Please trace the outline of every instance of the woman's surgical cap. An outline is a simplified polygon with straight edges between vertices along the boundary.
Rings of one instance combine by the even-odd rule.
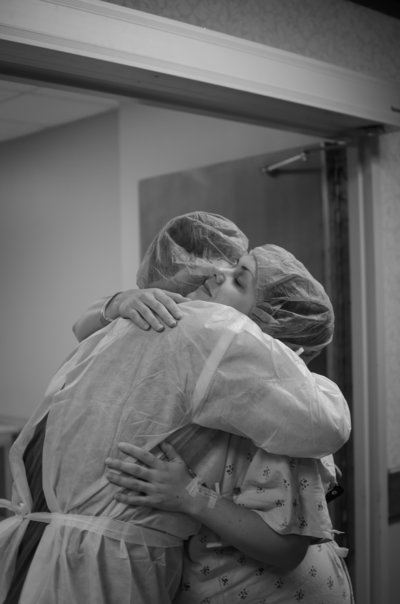
[[[155,237],[145,253],[137,274],[137,285],[141,288],[158,286],[167,289],[186,295],[198,287],[202,271],[211,270],[211,263],[222,261],[235,264],[239,258],[248,251],[248,239],[232,221],[220,215],[199,211],[195,211],[172,219],[165,225]]]
[[[280,247],[272,244],[254,248],[250,253],[256,260],[256,305],[249,316],[257,323],[264,332],[280,340],[294,350],[302,348],[304,352],[302,358],[307,362],[319,353],[332,340],[334,327],[334,311],[329,298],[323,287],[291,253]]]

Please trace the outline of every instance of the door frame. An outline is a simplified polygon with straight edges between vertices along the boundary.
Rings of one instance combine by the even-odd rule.
[[[348,149],[348,181],[350,250],[353,398],[354,481],[355,525],[355,575],[357,600],[366,604],[377,604],[388,601],[388,472],[386,442],[386,404],[384,299],[382,233],[382,205],[378,203],[379,195],[379,159],[378,142],[377,138],[363,137],[356,146]]]
[[[165,103],[232,118],[323,137],[335,137],[340,133],[379,124],[400,129],[400,112],[396,109],[400,95],[400,85],[328,63],[240,38],[98,0],[2,0],[0,28],[0,75],[28,77],[56,84],[78,86]]]
[[[23,78],[63,87],[73,86],[132,97],[197,112],[324,137],[337,137],[352,131],[383,124],[386,129],[400,128],[400,113],[394,110],[400,96],[400,86],[326,63],[216,32],[96,0],[2,0],[0,32],[0,77]],[[354,400],[356,542],[357,557],[355,585],[358,600],[366,604],[378,604],[385,600],[387,544],[387,476],[384,403],[385,399],[383,367],[384,335],[382,320],[381,220],[377,194],[379,157],[371,140],[364,141],[348,151],[352,317],[352,337]]]

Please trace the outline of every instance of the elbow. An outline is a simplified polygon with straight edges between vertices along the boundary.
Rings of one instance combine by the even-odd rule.
[[[346,444],[350,437],[351,433],[351,423],[350,414],[343,413],[341,417],[338,421],[336,433],[335,438],[333,443],[332,441],[331,452],[332,454],[337,452],[339,450]]]
[[[308,548],[308,542],[307,544],[303,544],[294,551],[289,552],[281,562],[279,566],[280,569],[286,571],[291,571],[295,569],[303,560],[307,552]]]
[[[80,320],[77,320],[72,327],[72,331],[74,335],[78,342],[82,342],[85,339],[86,335],[82,329]]]
[[[314,453],[308,457],[322,457],[334,453],[344,446],[350,437],[351,431],[351,417],[349,407],[343,393],[337,385],[326,377],[314,374],[316,384],[316,395],[315,400],[317,404],[312,413],[313,430],[315,435]]]
[[[302,562],[307,552],[309,545],[309,540],[308,538],[296,535],[286,536],[286,540],[285,547],[280,551],[278,555],[274,556],[273,567],[281,571],[292,571]],[[271,566],[271,562],[269,559],[269,563]]]
[[[344,446],[349,439],[351,434],[351,427],[352,429],[350,411],[346,400],[342,396],[342,407],[339,406],[339,415],[337,425],[337,435],[338,445],[337,450]]]
[[[320,458],[335,453],[343,447],[349,439],[351,434],[351,419],[349,410],[344,397],[341,405],[337,405],[335,409],[329,406],[321,407],[325,412],[319,415],[320,426],[315,441],[315,449],[313,453],[310,457]]]
[[[72,331],[76,339],[80,342],[81,340],[81,334],[80,334],[78,322],[72,326]]]

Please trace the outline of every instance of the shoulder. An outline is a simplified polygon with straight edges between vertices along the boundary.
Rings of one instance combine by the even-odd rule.
[[[224,334],[230,333],[236,345],[248,347],[250,343],[255,351],[261,349],[268,352],[272,355],[292,359],[297,365],[306,366],[297,354],[277,339],[263,332],[257,324],[247,316],[232,307],[207,301],[189,301],[179,305],[183,315],[180,325],[182,334],[207,334],[214,341]]]

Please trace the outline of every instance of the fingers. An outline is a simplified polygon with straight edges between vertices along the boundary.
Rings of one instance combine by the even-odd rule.
[[[117,472],[112,470],[108,470],[105,475],[108,481],[120,487],[133,491],[137,493],[140,492],[147,493],[151,492],[153,488],[151,484],[146,482],[129,476],[123,475]]]
[[[139,301],[135,302],[137,310],[132,308],[120,309],[121,316],[130,320],[138,327],[143,330],[147,330],[152,329],[159,332],[163,331],[165,327],[158,318],[154,315],[154,311],[153,311],[145,304]]]
[[[116,500],[131,505],[140,505],[175,511],[183,511],[187,497],[186,487],[193,475],[187,468],[184,462],[170,443],[161,443],[159,447],[168,461],[164,461],[150,452],[129,443],[119,443],[118,448],[129,457],[124,459],[107,458],[105,476],[108,481],[123,490],[113,494]]]
[[[177,304],[186,300],[183,296],[173,293],[154,288],[147,290],[134,290],[131,295],[122,301],[119,309],[120,315],[131,320],[140,328],[146,330],[151,328],[157,331],[161,331],[166,327],[174,327],[183,316]]]
[[[163,292],[175,302],[178,304],[183,302],[187,302],[188,300],[188,298],[178,293],[166,290],[163,290]]]
[[[112,483],[130,490],[148,493],[152,491],[153,487],[151,483],[152,475],[157,465],[163,464],[149,452],[128,443],[122,443],[119,448],[130,455],[143,461],[146,465],[140,465],[135,461],[115,459],[116,458],[108,458],[104,461],[107,467],[106,478]]]
[[[107,458],[105,462],[106,468],[117,471],[126,475],[142,479],[143,480],[147,480],[150,478],[150,474],[151,470],[134,462],[124,460]]]
[[[151,507],[151,503],[142,496],[138,495],[134,493],[127,493],[117,492],[115,495],[115,499],[120,502],[133,506],[147,506]]]
[[[146,320],[137,310],[130,308],[120,311],[120,316],[127,319],[131,320],[136,326],[145,331],[149,330],[152,326],[150,325],[149,320]],[[158,327],[158,321],[155,326]],[[149,316],[151,320],[151,313]],[[160,329],[155,329],[158,331]]]
[[[118,448],[124,453],[133,458],[140,461],[149,468],[155,468],[159,467],[163,463],[154,455],[150,452],[140,447],[138,447],[130,443],[122,442],[118,444]],[[119,462],[122,463],[133,463],[128,461],[129,462]]]
[[[168,327],[173,327],[176,325],[177,321],[181,319],[183,315],[176,302],[173,298],[173,294],[159,290],[153,291],[154,299],[150,298],[149,307],[157,314],[159,319]]]
[[[152,507],[158,498],[154,493],[154,488],[152,484],[144,481],[134,479],[130,477],[123,476],[116,472],[110,470],[105,474],[109,482],[124,489],[123,491],[117,491],[114,496],[115,500],[129,505],[138,506]]]
[[[165,456],[168,461],[174,461],[178,460],[183,462],[183,460],[174,448],[169,442],[165,441],[165,442],[160,443],[159,447],[163,452]]]
[[[113,458],[108,458],[104,461],[108,468],[124,473],[131,476],[139,477],[144,480],[151,480],[150,470],[163,469],[165,462],[148,451],[129,443],[119,443],[118,448],[135,461]],[[169,462],[180,462],[184,465],[184,461],[171,444],[167,442],[163,442],[159,446],[164,455],[164,459]],[[140,466],[137,461],[141,462]]]

